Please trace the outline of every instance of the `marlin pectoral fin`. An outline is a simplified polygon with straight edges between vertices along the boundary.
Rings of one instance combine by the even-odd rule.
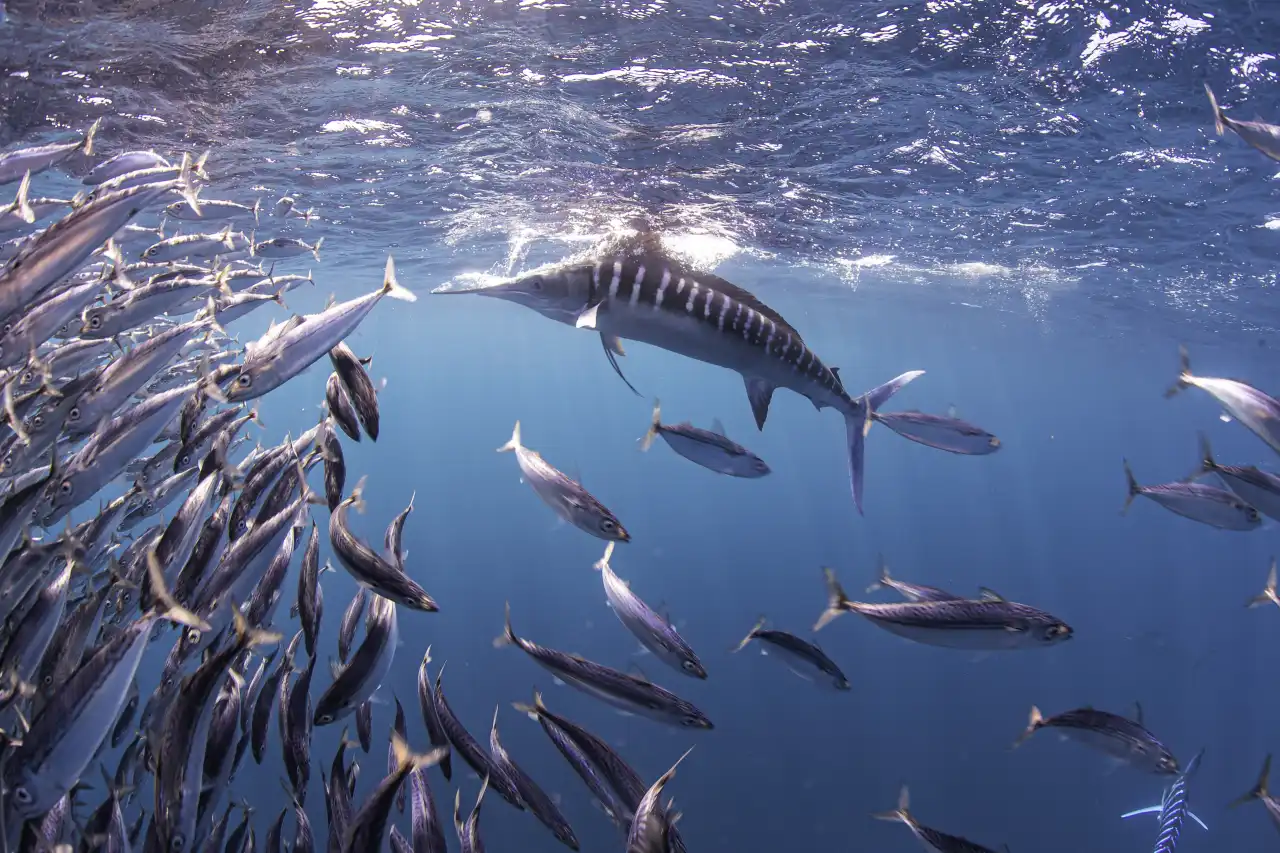
[[[642,396],[627,379],[621,370],[616,358],[616,354],[624,354],[621,347],[620,343],[616,337],[601,333],[601,340],[606,356],[615,372],[622,380],[632,392],[638,396]]]
[[[575,322],[576,328],[580,328],[595,329],[597,325],[597,316],[599,308],[602,303],[596,303],[585,308],[578,316]]]
[[[762,430],[767,418],[772,396],[776,386],[763,379],[744,375],[744,382],[758,429]]]
[[[1206,831],[1208,831],[1207,825],[1196,815],[1188,810],[1188,816],[1190,817]]]

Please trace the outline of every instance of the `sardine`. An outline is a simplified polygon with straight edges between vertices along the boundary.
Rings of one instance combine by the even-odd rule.
[[[370,605],[370,621],[367,625],[365,638],[353,654],[349,663],[336,674],[334,680],[317,701],[314,718],[315,726],[328,725],[354,712],[356,707],[372,697],[384,679],[391,666],[399,636],[395,602],[376,594]]]
[[[615,516],[580,484],[550,465],[538,453],[523,446],[521,442],[520,422],[517,420],[510,440],[496,451],[501,452],[514,452],[524,478],[543,501],[563,519],[589,534],[608,541],[630,542],[630,535]]]
[[[498,732],[498,711],[496,707],[490,733],[490,754],[494,761],[502,770],[503,775],[513,783],[521,800],[532,814],[555,835],[558,840],[572,850],[579,850],[581,845],[567,820],[553,801],[520,766],[515,763],[501,743]]]
[[[330,516],[329,531],[331,544],[339,561],[360,584],[369,588],[378,595],[387,598],[412,609],[427,612],[438,612],[438,606],[422,587],[397,566],[390,563],[350,530],[347,519],[349,508],[354,505],[359,509],[363,508],[362,494],[363,480]]]
[[[852,687],[845,675],[820,647],[788,632],[765,628],[766,619],[761,618],[733,651],[739,651],[754,639],[764,644],[783,661],[787,668],[804,680],[845,692]],[[770,654],[762,648],[762,654]]]
[[[510,608],[507,604],[504,634],[494,640],[495,646],[515,645],[541,666],[565,682],[628,713],[638,713],[669,725],[700,729],[713,729],[711,721],[699,710],[690,703],[667,690],[643,678],[618,671],[576,656],[539,646],[516,635],[510,622]]]
[[[1259,528],[1262,521],[1260,513],[1233,493],[1216,487],[1195,483],[1178,482],[1156,485],[1139,485],[1130,468],[1128,462],[1124,459],[1124,466],[1128,487],[1124,510],[1128,510],[1135,497],[1145,496],[1171,512],[1196,521],[1222,529],[1236,531],[1251,531]]]
[[[1019,745],[1041,729],[1051,728],[1129,764],[1144,772],[1159,774],[1177,774],[1179,769],[1176,758],[1143,724],[1141,718],[1135,721],[1119,715],[1087,707],[1071,710],[1045,718],[1034,705],[1031,710],[1027,728],[1014,744]]]
[[[1048,613],[1026,605],[995,598],[872,604],[849,600],[830,569],[824,568],[828,592],[828,606],[813,628],[817,631],[844,612],[857,612],[882,629],[914,641],[935,646],[989,650],[1009,650],[1052,646],[1070,639],[1073,634],[1072,628]]]
[[[707,674],[699,659],[668,618],[658,614],[632,591],[629,584],[615,574],[609,562],[615,543],[608,542],[604,556],[592,566],[601,573],[606,597],[613,612],[628,630],[661,661],[679,672],[701,679],[707,679]]]
[[[352,406],[366,432],[373,441],[377,440],[379,432],[379,413],[376,389],[362,362],[345,342],[339,342],[329,353],[330,359]]]
[[[647,451],[656,437],[660,436],[678,454],[712,471],[742,478],[759,478],[771,473],[769,466],[760,458],[745,448],[727,438],[723,427],[718,420],[713,421],[711,430],[697,428],[687,421],[673,425],[661,423],[660,403],[655,400],[649,431],[641,438],[641,449]]]
[[[897,808],[889,812],[872,813],[875,819],[894,822],[900,822],[906,825],[926,849],[938,853],[996,853],[995,851],[961,837],[947,834],[919,823],[909,811],[909,789],[904,785],[900,792]]]

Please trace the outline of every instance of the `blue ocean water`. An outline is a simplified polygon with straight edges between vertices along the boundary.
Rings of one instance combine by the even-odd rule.
[[[1033,703],[1049,714],[1086,704],[1128,714],[1134,705],[1183,762],[1205,748],[1190,800],[1210,829],[1187,828],[1180,850],[1267,850],[1276,843],[1260,804],[1228,811],[1272,749],[1280,615],[1243,605],[1262,589],[1278,529],[1232,534],[1192,523],[1141,499],[1124,516],[1124,457],[1144,484],[1181,479],[1197,463],[1196,431],[1207,431],[1219,461],[1276,468],[1269,449],[1196,390],[1165,400],[1184,343],[1198,372],[1276,389],[1276,165],[1232,135],[1216,137],[1203,82],[1237,118],[1276,118],[1278,12],[1267,3],[692,2],[8,2],[0,39],[0,146],[56,139],[102,115],[101,150],[210,151],[211,195],[248,202],[292,195],[317,221],[286,233],[325,241],[309,287],[287,296],[298,314],[376,288],[388,253],[419,302],[380,304],[349,342],[384,386],[380,440],[344,443],[349,483],[368,477],[356,530],[372,543],[412,496],[407,568],[441,604],[440,614],[400,613],[401,644],[375,710],[375,750],[360,760],[359,799],[382,777],[393,695],[407,707],[411,744],[427,747],[415,695],[416,668],[427,646],[456,713],[482,741],[497,706],[504,745],[561,804],[587,851],[622,849],[622,839],[536,726],[510,707],[540,689],[548,705],[604,737],[650,781],[694,745],[671,788],[691,851],[912,849],[906,827],[871,820],[909,783],[914,814],[925,824],[1011,851],[1146,850],[1156,841],[1156,819],[1118,816],[1159,800],[1162,783],[1045,732],[1012,751]],[[783,314],[854,392],[913,368],[928,371],[888,406],[958,414],[1000,435],[1002,450],[983,459],[948,456],[874,427],[868,439],[865,518],[852,507],[840,417],[783,391],[758,432],[737,375],[634,342],[620,364],[642,399],[614,377],[596,337],[495,299],[429,296],[434,286],[512,273],[565,255],[641,220]],[[984,655],[907,643],[847,614],[816,636],[853,682],[848,693],[825,692],[750,648],[729,652],[759,617],[805,637],[825,604],[821,567],[832,566],[852,594],[871,581],[881,553],[896,577],[968,594],[984,586],[1062,617],[1076,634],[1060,647]],[[638,648],[607,608],[594,563],[604,544],[554,520],[499,448],[519,418],[526,444],[587,485],[633,533],[612,564],[644,599],[667,610],[711,673],[704,684],[672,674]],[[553,679],[514,648],[494,649],[506,601],[521,636],[624,669],[632,664],[704,709],[717,728],[693,733],[618,714]],[[638,452],[654,396],[670,421],[716,419],[774,469],[758,482],[718,477],[658,446]],[[305,430],[319,419],[327,371],[322,364],[260,401],[264,445]],[[288,800],[274,725],[265,763],[241,768],[232,792],[252,805],[258,837]],[[481,821],[490,850],[560,850],[544,828],[493,796]],[[325,616],[313,697],[328,683],[339,618],[356,585],[343,570],[323,576]],[[454,785],[430,776],[445,821],[456,789],[472,803],[480,782],[456,759]],[[329,766],[342,725],[315,730],[312,775]],[[244,342],[288,314],[274,308],[232,330]],[[313,783],[308,812],[323,843],[322,789]],[[74,192],[73,176],[47,175],[42,193]],[[276,628],[296,631],[282,604]],[[167,643],[145,668],[154,680]]]

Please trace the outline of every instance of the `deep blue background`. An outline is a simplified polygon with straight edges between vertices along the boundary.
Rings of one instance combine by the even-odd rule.
[[[383,775],[392,694],[407,705],[413,746],[427,747],[414,692],[417,665],[428,643],[454,709],[482,741],[496,704],[506,747],[562,803],[586,850],[621,850],[621,840],[537,727],[509,708],[540,686],[549,705],[607,738],[650,780],[696,743],[673,786],[691,851],[913,849],[905,828],[871,821],[908,782],[920,820],[995,848],[1044,853],[1149,849],[1157,822],[1118,814],[1157,801],[1162,784],[1046,732],[1012,752],[1033,702],[1048,714],[1087,704],[1122,713],[1141,701],[1148,725],[1183,759],[1207,749],[1190,798],[1212,832],[1187,828],[1182,851],[1265,851],[1277,841],[1260,805],[1227,813],[1225,804],[1249,788],[1274,739],[1280,613],[1243,606],[1261,588],[1278,535],[1274,523],[1247,535],[1204,528],[1141,500],[1123,517],[1125,456],[1144,484],[1183,478],[1196,463],[1196,430],[1208,431],[1220,462],[1276,467],[1271,451],[1195,390],[1165,401],[1184,342],[1198,371],[1276,390],[1274,164],[1233,137],[1215,138],[1202,81],[1241,118],[1276,117],[1278,15],[1267,3],[664,2],[540,3],[12,3],[0,43],[0,141],[56,139],[104,114],[99,149],[213,150],[209,196],[270,203],[287,192],[320,217],[301,237],[326,236],[316,287],[288,295],[296,312],[372,290],[389,251],[419,303],[382,303],[349,342],[383,378],[381,440],[345,444],[350,484],[367,474],[367,512],[352,523],[373,544],[416,491],[405,535],[410,571],[442,605],[439,615],[400,612],[402,644],[376,710],[376,754],[361,755],[360,797]],[[559,257],[638,216],[671,233],[715,236],[706,262],[780,311],[856,393],[911,368],[929,371],[889,405],[962,415],[999,435],[1004,447],[991,458],[950,457],[874,428],[869,439],[865,519],[852,509],[839,416],[779,391],[764,432],[756,432],[738,376],[633,343],[621,365],[646,398],[634,398],[612,374],[596,338],[507,303],[426,292],[465,273],[500,274]],[[639,659],[648,674],[706,710],[717,729],[696,734],[621,715],[553,680],[516,650],[491,647],[509,600],[517,632],[537,642],[626,668],[637,646],[608,610],[593,564],[604,544],[554,520],[498,448],[519,418],[526,444],[583,481],[634,534],[612,565],[653,606],[665,605],[711,673],[702,684]],[[762,614],[777,627],[805,634],[825,605],[820,566],[831,565],[852,594],[872,580],[878,552],[900,578],[972,593],[980,584],[1054,613],[1075,627],[1075,639],[1055,648],[985,656],[909,644],[847,615],[818,636],[854,685],[846,694],[822,692],[737,642]],[[775,471],[759,482],[716,477],[658,446],[638,452],[654,395],[669,420],[721,421]],[[314,425],[328,369],[321,365],[261,401],[265,443]],[[493,797],[481,822],[491,850],[557,851],[551,834]],[[285,801],[275,724],[266,766],[242,768],[233,793],[255,805],[259,839]],[[352,579],[328,573],[318,697]],[[341,725],[316,731],[312,779],[331,761]],[[69,178],[44,175],[37,194],[72,195]],[[309,813],[323,844],[321,789],[313,780]],[[455,788],[430,774],[445,821]],[[266,326],[266,312],[232,330],[249,341]],[[466,804],[479,783],[456,761]],[[258,239],[283,227],[264,216]]]

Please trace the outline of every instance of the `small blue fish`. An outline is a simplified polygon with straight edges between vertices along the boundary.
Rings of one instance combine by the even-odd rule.
[[[1195,481],[1200,475],[1211,473],[1216,474],[1223,485],[1253,507],[1269,517],[1280,520],[1280,477],[1252,466],[1224,466],[1215,461],[1207,436],[1200,433],[1201,467],[1189,478]]]
[[[1158,812],[1161,826],[1160,833],[1152,853],[1175,853],[1185,818],[1189,816],[1207,831],[1207,827],[1201,819],[1189,811],[1186,783],[1198,768],[1203,754],[1202,749],[1189,764],[1184,772],[1177,778],[1164,795],[1162,802],[1158,805],[1132,811],[1121,816],[1126,819],[1138,815]]]
[[[1219,402],[1225,411],[1252,431],[1275,451],[1280,453],[1280,402],[1264,392],[1244,382],[1233,379],[1202,377],[1192,374],[1186,347],[1180,347],[1181,370],[1176,382],[1164,395],[1170,397],[1187,387],[1197,387],[1207,392]]]
[[[1143,486],[1138,484],[1126,459],[1124,465],[1128,486],[1128,494],[1123,508],[1126,512],[1136,496],[1146,496],[1173,513],[1222,529],[1238,531],[1249,531],[1257,529],[1261,523],[1261,513],[1232,493],[1215,487],[1194,483],[1179,482],[1157,485]]]
[[[661,423],[660,403],[655,400],[650,428],[641,439],[641,451],[647,451],[656,437],[661,436],[670,447],[680,455],[711,471],[741,478],[761,478],[772,472],[769,466],[755,454],[727,438],[722,425],[716,420],[710,430],[698,428],[687,422],[671,425]]]

